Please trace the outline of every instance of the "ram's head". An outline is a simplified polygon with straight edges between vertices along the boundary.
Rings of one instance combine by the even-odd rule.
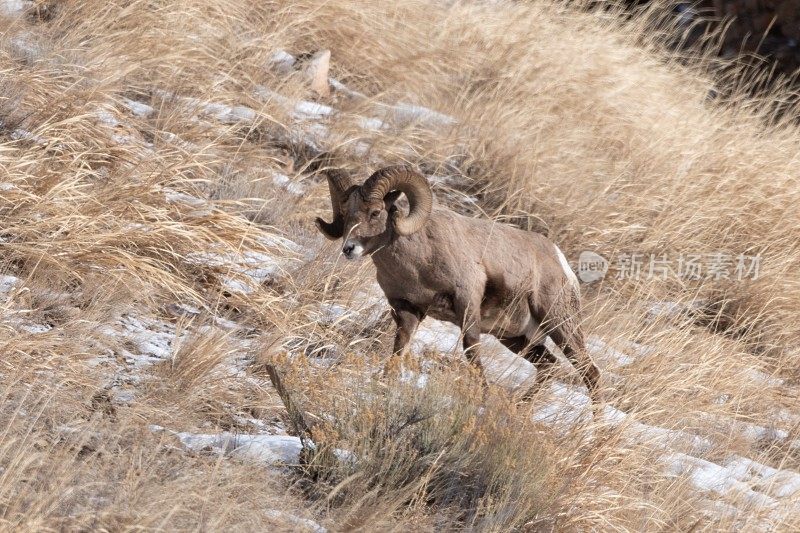
[[[390,242],[395,235],[406,236],[419,231],[425,224],[431,212],[433,199],[430,187],[424,176],[407,167],[396,166],[385,168],[376,172],[361,185],[353,185],[348,175],[330,169],[326,170],[334,219],[329,223],[318,217],[315,224],[329,240],[344,238],[342,252],[349,259],[355,259],[375,252]],[[405,193],[409,202],[409,212],[406,217],[395,204],[401,193]]]

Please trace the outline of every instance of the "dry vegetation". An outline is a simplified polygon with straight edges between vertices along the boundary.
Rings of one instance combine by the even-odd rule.
[[[0,294],[0,528],[7,529],[351,530],[466,529],[489,530],[796,530],[800,525],[800,485],[786,491],[780,479],[800,470],[800,132],[789,120],[772,117],[770,99],[712,98],[712,65],[701,57],[681,59],[664,51],[650,21],[621,22],[612,12],[587,12],[555,2],[318,2],[95,0],[21,3],[25,11],[0,14]],[[537,416],[567,385],[546,390],[522,405],[501,382],[482,395],[478,379],[457,356],[426,348],[423,380],[383,381],[375,373],[389,350],[392,325],[374,290],[371,264],[348,264],[313,230],[313,216],[328,215],[327,185],[305,169],[312,147],[338,150],[342,164],[363,176],[384,164],[405,161],[436,177],[438,199],[467,214],[491,217],[548,234],[574,260],[579,252],[664,254],[728,252],[762,256],[757,281],[607,281],[584,286],[587,332],[631,357],[626,365],[596,349],[610,404],[629,415],[554,423]],[[302,465],[276,466],[225,443],[191,446],[191,435],[259,436],[300,432],[264,370],[275,363],[316,444],[302,451]],[[338,91],[321,99],[310,90],[301,68],[282,68],[272,60],[279,49],[302,58],[321,49],[332,50],[331,76],[364,97]],[[703,465],[728,465],[744,457],[786,471],[773,478],[743,475],[733,486],[702,486]],[[424,105],[456,120],[404,119],[387,106],[399,102]],[[297,101],[315,101],[337,110],[330,113],[297,113]],[[697,457],[699,469],[676,468],[675,457]],[[652,312],[666,301],[672,313]],[[566,369],[555,379],[575,381]]]

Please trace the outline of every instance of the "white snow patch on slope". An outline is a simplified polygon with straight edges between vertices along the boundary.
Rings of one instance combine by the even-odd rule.
[[[135,352],[123,351],[122,355],[128,363],[140,367],[148,366],[154,363],[171,358],[173,354],[176,336],[175,328],[172,324],[159,320],[131,314],[124,314],[114,325],[105,327],[103,332],[109,336],[127,339],[135,349]]]
[[[402,125],[418,122],[437,127],[457,125],[457,120],[452,117],[423,106],[405,103],[398,103],[393,105],[388,105],[380,104],[380,108],[386,110],[398,122]]]
[[[8,275],[0,275],[0,294],[5,295],[12,291],[20,281],[19,277]]]
[[[271,55],[268,61],[269,65],[276,70],[284,74],[287,74],[291,72],[296,62],[296,58],[294,56],[283,50],[279,49]]]
[[[122,97],[121,103],[134,115],[140,118],[147,118],[153,115],[155,111],[153,107],[147,104],[137,101]]]
[[[488,380],[512,389],[525,385],[532,385],[531,381],[536,371],[532,364],[510,351],[491,335],[481,335],[481,362],[484,368]],[[426,351],[432,350],[445,354],[463,357],[463,352],[460,328],[452,324],[430,318],[426,318],[412,337],[411,346],[412,353],[423,356]]]
[[[164,188],[165,196],[166,200],[171,203],[179,203],[195,207],[199,207],[209,205],[206,200],[168,188]]]
[[[278,510],[271,509],[271,510],[264,511],[268,518],[278,521],[288,523],[302,531],[309,531],[313,533],[327,533],[327,529],[322,526],[313,520],[302,518],[287,512]]]
[[[33,5],[33,2],[26,0],[0,0],[0,14],[7,15],[17,15],[23,12],[24,10]]]
[[[671,429],[644,424],[633,419],[626,413],[609,405],[605,405],[596,422],[601,422],[611,427],[623,426],[625,431],[625,439],[633,443],[647,443],[653,447],[671,448],[677,446],[690,449],[694,453],[708,451],[712,446],[711,440],[679,429]],[[582,424],[587,424],[593,422],[592,405],[589,396],[577,387],[571,387],[554,381],[550,386],[550,391],[544,402],[536,406],[533,416],[534,420],[557,426],[566,431]]]
[[[209,252],[197,252],[186,255],[186,259],[189,263],[219,268],[229,274],[223,281],[224,286],[230,291],[245,294],[250,294],[266,281],[275,279],[278,275],[288,264],[288,258],[280,258],[266,253],[249,250],[239,252],[225,252],[221,253]]]
[[[194,451],[211,450],[218,453],[238,458],[269,464],[298,464],[300,452],[302,451],[302,443],[298,437],[283,435],[260,435],[236,434],[225,432],[218,434],[198,434],[186,432],[174,433],[186,448]]]
[[[774,507],[778,504],[773,498],[753,490],[745,483],[738,479],[735,471],[712,462],[679,452],[671,452],[664,455],[662,460],[666,465],[668,473],[676,476],[688,475],[694,487],[699,490],[743,498],[747,503],[763,507]]]
[[[305,192],[305,188],[299,184],[292,181],[287,175],[280,173],[276,172],[272,174],[273,183],[278,186],[284,189],[291,194],[298,196],[302,196]]]
[[[224,124],[235,124],[241,122],[252,122],[257,118],[257,114],[255,110],[246,106],[238,105],[231,105],[215,102],[204,101],[193,97],[177,95],[168,91],[160,90],[155,90],[154,94],[166,100],[174,100],[182,103],[188,107],[198,110],[202,114],[207,115]]]
[[[601,363],[605,367],[623,367],[632,364],[635,360],[635,358],[610,346],[601,338],[595,335],[590,335],[586,342],[586,348],[594,360]]]

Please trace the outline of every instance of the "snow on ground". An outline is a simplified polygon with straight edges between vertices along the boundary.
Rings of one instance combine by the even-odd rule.
[[[403,127],[416,123],[420,123],[430,127],[447,127],[457,124],[457,120],[453,117],[420,105],[400,102],[396,104],[376,103],[376,111],[382,117],[362,117],[358,122],[364,130],[381,130],[387,127],[387,122],[391,121],[399,127]],[[319,119],[333,114],[334,110],[330,107],[314,103],[301,101],[294,105],[292,113],[295,120],[304,120]],[[274,70],[282,74],[288,74],[292,72],[298,63],[295,57],[283,50],[277,50],[271,57],[269,63]],[[333,78],[329,78],[329,84],[336,91],[352,99],[361,100],[367,100],[366,95],[351,89],[339,81]],[[292,105],[288,99],[275,92],[263,87],[258,87],[257,94],[261,97],[271,98],[288,107]]]
[[[598,422],[607,428],[619,428],[625,441],[631,444],[644,445],[664,451],[661,460],[665,473],[676,476],[687,476],[697,491],[723,496],[739,504],[753,505],[780,513],[784,505],[780,500],[800,494],[800,474],[790,470],[775,469],[748,458],[732,455],[721,465],[699,457],[712,451],[714,444],[710,439],[679,429],[659,427],[640,422],[628,414],[610,405],[605,405],[594,415],[591,401],[584,388],[551,381],[547,393],[540,404],[535,406],[532,416],[534,420],[565,430]],[[533,385],[534,367],[506,349],[490,336],[483,335],[481,357],[489,381],[512,387]],[[431,350],[461,356],[460,329],[454,325],[426,318],[412,340],[412,351],[420,356]],[[636,358],[613,348],[600,338],[593,335],[587,343],[588,349],[601,365],[613,368],[631,364]],[[747,437],[755,439],[767,437],[782,438],[789,437],[786,431],[731,420],[733,427]],[[639,346],[638,353],[648,354],[652,351]],[[791,512],[800,512],[800,508],[794,508]]]
[[[207,200],[171,189],[172,188],[164,188],[165,196],[166,200],[171,203],[177,203],[195,207],[207,207],[208,203]]]
[[[49,324],[42,324],[31,321],[30,316],[32,309],[17,308],[12,304],[5,307],[0,323],[15,330],[24,332],[30,334],[39,334],[46,333],[52,330],[53,326]],[[13,301],[14,295],[19,292],[28,291],[27,287],[23,287],[23,282],[20,278],[10,275],[0,275],[0,302],[7,303],[11,300]]]
[[[481,335],[481,361],[488,380],[513,390],[523,387],[527,388],[533,385],[536,372],[535,367],[530,363],[509,350],[491,335]],[[463,349],[460,328],[452,324],[427,317],[420,325],[417,331],[412,338],[411,347],[412,353],[422,356],[429,351],[434,351],[459,357],[463,357]]]
[[[271,253],[249,250],[219,252],[205,251],[188,254],[184,259],[189,263],[218,269],[223,275],[223,286],[230,291],[249,295],[266,282],[275,280],[287,269],[296,263],[294,250],[301,249],[296,243],[290,243],[289,239],[283,238],[279,241],[274,241],[283,249],[283,253]]]
[[[128,109],[132,114],[140,118],[149,118],[155,113],[155,109],[150,105],[123,97],[121,100],[122,105]]]
[[[274,184],[282,188],[291,194],[298,196],[305,194],[306,190],[303,186],[293,181],[287,176],[281,173],[275,172],[272,176]]]
[[[243,460],[264,464],[270,466],[290,466],[300,464],[300,457],[304,447],[312,450],[316,448],[315,444],[307,439],[303,442],[299,437],[282,434],[275,434],[259,433],[255,434],[224,432],[209,434],[189,432],[176,432],[157,425],[151,425],[150,430],[157,433],[164,432],[177,438],[185,449],[197,452],[210,452]],[[333,453],[340,461],[349,462],[357,460],[352,451],[339,449],[334,449]]]
[[[407,125],[417,122],[421,122],[427,125],[439,127],[444,126],[452,126],[458,123],[456,119],[452,117],[423,106],[404,103],[399,103],[392,106],[380,106],[387,110],[393,119],[403,125]]]
[[[708,438],[680,429],[659,427],[638,422],[634,416],[606,404],[596,415],[607,428],[617,428],[628,442],[660,449],[662,466],[667,474],[686,477],[698,491],[770,509],[782,509],[782,501],[800,494],[800,473],[774,468],[734,454],[717,463],[702,458],[714,447]],[[179,333],[171,322],[130,312],[122,315],[99,332],[113,340],[125,340],[119,354],[109,349],[91,362],[111,366],[113,374],[112,390],[118,403],[132,403],[135,393],[122,387],[142,380],[142,370],[155,363],[171,359],[186,333]],[[199,251],[187,257],[187,262],[221,270],[224,284],[230,291],[248,294],[296,262],[295,256],[310,253],[285,237],[266,235],[264,244],[282,250],[273,254],[248,250],[233,252]],[[174,432],[154,425],[153,429],[174,435],[187,450],[208,451],[227,456],[269,464],[297,464],[302,445],[298,437],[269,434],[273,429],[254,419],[251,424],[260,431],[255,434]],[[532,414],[534,420],[562,429],[588,424],[593,420],[591,403],[583,388],[553,381]],[[512,353],[491,336],[483,335],[481,359],[489,380],[514,390],[534,384],[535,369],[530,363]],[[332,107],[308,101],[294,101],[263,87],[257,94],[286,106],[297,125],[290,134],[313,146],[329,134],[326,126],[320,123],[337,113]],[[319,306],[315,319],[326,326],[349,320],[375,325],[387,308],[382,294],[371,287],[348,302],[325,302]],[[456,119],[422,106],[402,104],[376,106],[381,117],[362,117],[359,122],[364,130],[380,130],[392,124],[420,123],[435,127],[453,126]],[[412,352],[421,357],[431,351],[463,357],[459,327],[428,318],[421,324],[412,341]],[[615,344],[625,350],[617,349],[598,336],[590,336],[586,347],[603,369],[621,368],[633,364],[637,358],[652,356],[654,349],[631,342]],[[258,113],[249,107],[216,103],[155,91],[161,98],[178,101],[224,124],[256,120]],[[767,438],[782,440],[788,438],[786,430],[737,421],[725,421],[733,430],[752,440]],[[675,317],[687,311],[686,306],[662,301],[650,307],[649,315]],[[273,69],[289,73],[295,68],[296,59],[281,50],[271,58]],[[124,98],[120,103],[135,116],[146,119],[154,114],[152,106]],[[177,191],[165,190],[167,201],[199,207],[207,201]],[[274,184],[294,194],[303,195],[306,189],[283,174],[273,174]],[[276,511],[275,517],[313,531],[325,531],[320,525]],[[21,281],[11,276],[0,276],[0,296],[8,297]],[[115,130],[121,121],[113,114],[102,110],[96,116],[101,123]],[[32,334],[49,331],[49,326],[16,322],[15,327]],[[770,385],[779,385],[783,382],[753,368],[752,379]],[[332,79],[331,84],[337,92],[356,98],[367,98]],[[213,327],[236,331],[237,323],[216,316]],[[46,142],[23,130],[12,133],[12,138]],[[736,509],[716,499],[709,502],[719,513]],[[17,10],[24,2],[0,2],[0,10]],[[184,307],[182,313],[197,317],[201,310]],[[424,388],[427,376],[414,376],[416,385]],[[228,361],[235,374],[241,369],[240,361]],[[184,143],[174,135],[170,142]]]
[[[271,509],[264,512],[270,518],[274,520],[289,523],[300,531],[308,531],[312,533],[326,533],[327,529],[323,527],[315,521],[298,517],[290,513],[284,511]]]
[[[16,276],[4,275],[0,275],[0,295],[7,295],[16,287],[20,280]]]
[[[586,347],[589,353],[598,365],[604,368],[612,368],[623,367],[632,364],[636,358],[630,355],[616,349],[610,346],[601,338],[591,334],[586,341]]]
[[[299,437],[284,435],[250,434],[236,434],[228,432],[223,432],[215,434],[205,434],[186,432],[175,432],[167,430],[159,426],[151,426],[152,431],[166,431],[178,438],[185,448],[196,452],[209,451],[223,455],[273,465],[281,464],[290,465],[297,465],[303,446]]]
[[[0,14],[5,15],[15,15],[21,13],[23,10],[32,5],[32,3],[28,1],[24,0],[0,0]]]

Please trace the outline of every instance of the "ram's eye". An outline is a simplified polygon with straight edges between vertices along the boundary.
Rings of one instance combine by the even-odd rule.
[[[381,211],[379,210],[374,210],[370,213],[370,217],[373,219],[378,218],[380,215]]]

